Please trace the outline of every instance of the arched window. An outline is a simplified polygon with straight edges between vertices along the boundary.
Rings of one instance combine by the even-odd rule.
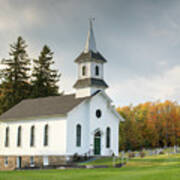
[[[9,127],[6,127],[5,136],[5,147],[8,147],[9,145]]]
[[[30,135],[30,146],[33,147],[34,145],[35,131],[35,127],[33,126],[31,126]]]
[[[49,130],[48,125],[45,125],[44,132],[44,146],[48,146],[48,139],[49,133],[48,130],[49,132],[48,128]]]
[[[18,147],[21,146],[21,130],[22,132],[21,127],[20,125],[18,128],[17,141],[17,145]]]
[[[86,66],[83,66],[82,69],[82,75],[85,76],[86,74]]]
[[[106,132],[106,148],[110,148],[110,135],[111,131],[110,133],[110,129],[111,128],[107,127]]]
[[[95,75],[98,76],[99,76],[99,67],[97,65],[95,68]]]
[[[81,146],[81,126],[79,123],[76,127],[76,146],[79,147]]]

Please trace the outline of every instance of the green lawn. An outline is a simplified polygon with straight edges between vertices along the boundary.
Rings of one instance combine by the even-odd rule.
[[[180,179],[180,155],[173,155],[169,156],[165,155],[157,156],[142,158],[136,158],[128,162],[128,164],[122,168],[95,169],[80,169],[74,170],[76,169],[62,170],[36,170],[18,171],[0,172],[0,180],[73,180],[91,180],[89,179],[96,180],[176,180]],[[105,159],[101,160],[97,160],[88,164],[112,164],[111,159]]]

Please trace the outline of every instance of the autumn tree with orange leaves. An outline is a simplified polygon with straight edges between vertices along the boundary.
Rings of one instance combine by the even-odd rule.
[[[145,148],[167,147],[176,145],[180,145],[180,106],[175,102],[167,101],[163,102],[159,102],[152,103],[154,102],[149,102],[135,106],[129,105],[131,106],[120,107],[116,110],[121,114],[125,121],[120,124],[120,129],[119,134],[120,138],[119,142],[120,146],[120,150],[137,150]]]

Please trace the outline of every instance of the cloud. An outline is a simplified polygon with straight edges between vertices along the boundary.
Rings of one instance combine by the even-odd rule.
[[[180,66],[176,66],[160,75],[155,76],[151,77],[135,77],[127,81],[125,79],[123,82],[119,81],[119,83],[113,84],[111,86],[109,90],[108,89],[108,93],[112,95],[112,96],[115,101],[116,105],[120,104],[124,105],[125,103],[126,105],[131,103],[135,104],[147,101],[167,100],[168,99],[174,100],[178,100],[180,96],[179,94],[180,88],[180,82],[178,77],[180,77]]]
[[[0,37],[1,41],[0,48],[0,59],[8,56],[9,44],[13,43],[20,34],[25,39],[28,45],[28,52],[31,58],[37,58],[44,44],[50,45],[51,50],[55,52],[54,57],[56,64],[56,68],[62,72],[62,76],[60,84],[60,88],[68,92],[72,91],[72,86],[77,77],[77,68],[73,61],[83,50],[86,38],[88,25],[88,18],[94,15],[96,19],[94,26],[95,36],[98,50],[104,55],[108,62],[105,66],[105,80],[110,86],[108,91],[110,96],[112,95],[117,104],[129,104],[130,102],[137,103],[147,100],[153,100],[163,98],[178,98],[179,91],[178,80],[174,83],[174,78],[177,78],[180,62],[180,35],[180,0],[175,0],[171,1],[167,0],[160,1],[148,0],[114,0],[113,3],[108,0],[75,0],[50,0],[31,0],[27,1],[19,0],[0,0],[1,7],[0,16]]]
[[[38,12],[39,12],[37,8],[34,6],[35,7],[28,6],[24,6],[17,8],[17,5],[12,3],[9,1],[3,1],[1,3],[0,20],[0,32],[6,31],[18,31],[33,25],[37,25],[36,26],[42,23],[43,21],[39,19],[40,16]]]

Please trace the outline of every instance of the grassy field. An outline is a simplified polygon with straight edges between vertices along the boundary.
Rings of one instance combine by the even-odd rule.
[[[137,180],[176,180],[180,179],[180,155],[171,155],[169,156],[165,155],[156,156],[148,157],[142,159],[138,158],[133,159],[127,163],[127,165],[121,168],[96,169],[83,169],[51,170],[34,170],[18,171],[0,172],[0,180],[71,180],[121,180],[132,180],[130,179]],[[112,163],[111,159],[101,159],[88,163],[91,164],[107,164],[111,165]]]

